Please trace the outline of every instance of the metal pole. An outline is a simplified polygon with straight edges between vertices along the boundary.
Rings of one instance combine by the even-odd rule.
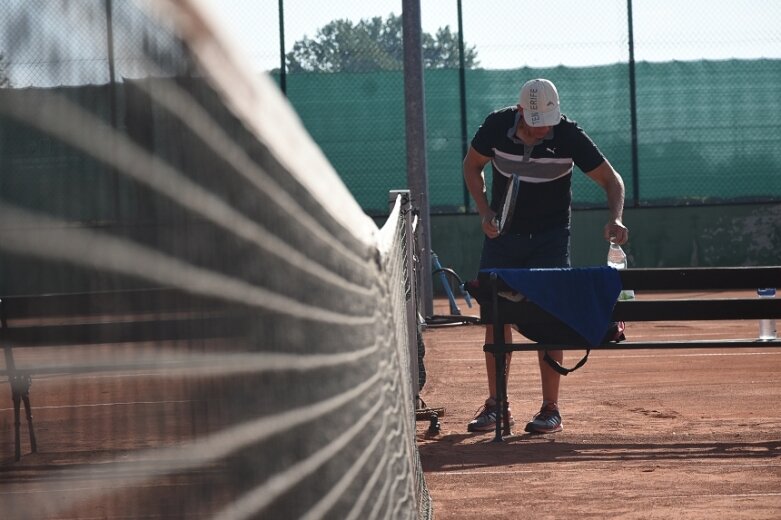
[[[112,0],[106,0],[105,5],[107,29],[107,51],[109,75],[109,113],[111,126],[115,129],[118,127],[118,108],[116,79],[115,62],[115,50],[113,34],[113,9]],[[120,216],[119,174],[114,170],[111,175],[111,182],[114,201],[113,205],[114,221],[118,223]]]
[[[633,193],[633,206],[638,208],[640,204],[639,197],[639,170],[638,149],[637,126],[636,87],[633,27],[632,0],[627,0],[628,26],[629,64],[630,109],[631,131],[631,147],[632,165]]]
[[[286,96],[286,67],[285,52],[284,29],[284,0],[279,0],[278,4],[280,44],[280,89]]]
[[[422,50],[420,4],[419,0],[403,0],[402,15],[404,50],[404,79],[407,163],[407,178],[414,205],[418,208],[421,221],[420,243],[421,257],[421,301],[427,317],[433,315],[433,294],[431,260],[430,215],[429,204],[426,153],[426,136]]]
[[[111,86],[115,85],[115,64],[114,51],[113,28],[113,13],[112,0],[106,0],[105,4],[107,27],[107,48],[109,72],[109,79]]]
[[[459,83],[460,105],[461,134],[462,148],[462,157],[466,156],[468,149],[467,116],[465,76],[465,61],[464,48],[463,27],[462,4],[461,0],[457,0],[458,24],[459,65]],[[463,180],[463,193],[464,213],[469,213],[471,205],[471,197],[465,182]]]

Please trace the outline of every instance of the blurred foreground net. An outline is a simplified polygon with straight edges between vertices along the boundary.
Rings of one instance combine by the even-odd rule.
[[[12,408],[2,409],[0,439],[2,463],[0,506],[4,518],[428,518],[431,510],[415,442],[415,391],[409,353],[415,317],[406,285],[408,215],[397,206],[381,230],[363,213],[268,78],[251,78],[207,15],[188,1],[19,2],[1,30],[13,35],[10,63],[36,68],[36,84],[0,89],[0,265],[5,375],[22,395],[29,383],[38,451],[31,453],[22,415],[22,460],[14,461],[15,428]],[[79,37],[89,42],[110,41],[112,60],[91,59],[74,50]],[[14,62],[14,53],[26,56],[34,46],[47,60]],[[97,69],[111,63],[108,83]],[[0,397],[11,403],[8,384]],[[107,36],[106,14],[113,20]]]

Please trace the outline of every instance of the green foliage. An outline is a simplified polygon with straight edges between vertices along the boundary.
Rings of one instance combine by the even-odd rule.
[[[293,51],[286,55],[286,62],[289,72],[361,72],[383,70],[403,70],[403,41],[402,18],[391,13],[385,21],[380,17],[360,20],[357,24],[345,19],[334,20],[318,30],[313,40],[305,37],[294,44]],[[435,35],[422,32],[421,39],[424,68],[459,68],[459,54],[458,33],[452,33],[448,25],[437,30]],[[475,68],[479,63],[475,47],[464,45],[464,64],[466,68]]]

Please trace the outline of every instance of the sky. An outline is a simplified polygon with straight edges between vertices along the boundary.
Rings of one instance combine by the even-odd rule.
[[[629,61],[627,0],[546,0],[542,3],[521,0],[462,0],[464,40],[477,51],[478,67],[489,69],[545,68],[558,66],[581,67]],[[671,61],[772,58],[781,60],[781,0],[632,0],[635,60],[640,61]],[[66,3],[43,0],[2,0],[4,8],[0,10],[0,51],[9,62],[7,72],[14,87],[103,83],[108,82],[105,3],[99,0]],[[191,0],[205,7],[253,71],[262,72],[280,67],[280,0]],[[295,42],[307,37],[315,38],[319,29],[336,19],[360,20],[402,14],[402,0],[283,0],[285,52],[290,52]],[[447,25],[453,33],[458,31],[458,0],[420,0],[422,30],[430,34]],[[117,76],[136,77],[136,42],[114,35]],[[123,12],[128,21],[128,5],[116,0],[114,6],[116,21]]]
[[[543,3],[518,0],[461,0],[465,42],[476,47],[481,67],[489,69],[509,69],[523,67],[586,66],[628,61],[627,0],[547,0]],[[632,0],[635,58],[639,61],[657,61],[744,58],[781,58],[781,1],[772,0]],[[214,8],[214,12],[254,66],[261,71],[279,67],[279,0],[201,0]],[[294,42],[305,37],[314,38],[318,29],[335,19],[346,18],[353,21],[378,16],[386,18],[389,13],[401,14],[403,0],[284,0],[285,51],[289,53]],[[454,33],[458,27],[457,0],[420,0],[422,31],[434,34],[437,28],[449,25]]]

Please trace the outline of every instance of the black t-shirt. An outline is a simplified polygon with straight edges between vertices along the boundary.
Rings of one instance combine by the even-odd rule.
[[[521,182],[512,222],[509,231],[513,233],[537,232],[568,225],[570,221],[571,187],[573,164],[586,173],[599,166],[605,159],[595,144],[577,124],[563,115],[559,124],[553,127],[541,142],[531,147],[514,137],[520,113],[516,107],[507,107],[491,113],[479,128],[471,142],[472,147],[481,154],[492,158],[492,183],[491,206],[494,211],[499,211],[510,175],[519,175]]]

